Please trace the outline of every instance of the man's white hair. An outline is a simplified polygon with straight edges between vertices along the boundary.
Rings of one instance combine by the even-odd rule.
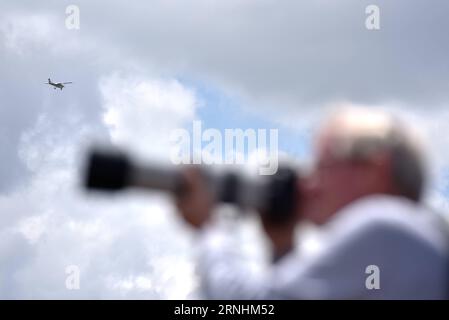
[[[416,132],[388,112],[376,109],[348,107],[339,110],[331,116],[324,128],[329,134],[330,151],[333,157],[344,160],[359,161],[371,161],[377,153],[388,150],[391,156],[392,179],[403,196],[418,201],[422,195],[425,183],[426,174],[423,147],[422,141]]]

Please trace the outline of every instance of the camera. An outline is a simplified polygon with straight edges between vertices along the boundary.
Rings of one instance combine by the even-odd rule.
[[[267,176],[250,177],[231,171],[219,172],[203,165],[195,165],[204,179],[216,202],[234,205],[241,209],[251,209],[255,210],[270,222],[282,224],[290,219],[295,212],[301,198],[298,189],[298,175],[295,169],[285,166],[280,166],[275,174]],[[86,165],[85,180],[85,187],[89,190],[98,190],[115,192],[129,188],[136,188],[169,192],[175,195],[180,195],[188,189],[182,174],[183,166],[171,166],[156,164],[149,164],[141,165],[134,161],[126,154],[118,150],[111,150],[93,149],[89,154]],[[240,210],[241,213],[248,210]]]

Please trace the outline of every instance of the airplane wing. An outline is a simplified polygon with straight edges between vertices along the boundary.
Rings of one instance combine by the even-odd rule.
[[[64,84],[72,84],[74,82],[63,82],[65,83],[61,83]]]

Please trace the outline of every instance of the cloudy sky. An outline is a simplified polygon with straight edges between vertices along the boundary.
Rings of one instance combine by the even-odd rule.
[[[118,144],[143,157],[168,161],[171,147],[168,137],[175,128],[191,128],[193,120],[201,120],[204,128],[277,128],[280,151],[299,161],[310,156],[313,130],[330,107],[343,102],[391,110],[407,120],[423,134],[428,144],[432,178],[426,198],[429,204],[443,211],[448,209],[449,141],[449,42],[447,37],[449,4],[446,0],[388,1],[377,0],[307,1],[244,0],[211,1],[201,0],[102,1],[24,0],[20,1],[0,1],[0,298],[196,298],[192,233],[178,220],[170,200],[161,194],[128,193],[113,197],[86,194],[80,187],[80,171],[87,148],[93,141]],[[365,25],[367,6],[373,4],[380,8],[380,30],[368,30]],[[80,290],[66,289],[67,267],[72,265],[80,268]],[[80,13],[80,29],[66,28],[66,8],[76,4]],[[74,81],[62,91],[44,85],[49,76],[55,81]]]

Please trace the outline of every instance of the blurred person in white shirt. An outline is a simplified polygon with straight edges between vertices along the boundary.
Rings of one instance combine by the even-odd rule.
[[[445,299],[449,288],[448,233],[445,221],[437,214],[427,209],[421,202],[426,181],[426,172],[421,145],[412,131],[392,115],[379,110],[356,108],[346,108],[340,110],[327,119],[319,131],[315,142],[316,162],[310,175],[298,181],[300,204],[290,220],[281,225],[272,223],[267,219],[262,218],[263,229],[272,247],[273,263],[265,274],[255,275],[238,263],[228,234],[223,234],[214,224],[211,214],[215,204],[198,170],[190,167],[183,172],[188,183],[188,192],[176,200],[181,216],[199,233],[198,245],[199,251],[198,270],[205,297],[215,299]],[[326,242],[318,254],[305,258],[295,252],[294,235],[298,221],[312,222],[326,234]],[[367,286],[367,270],[373,265],[379,274],[378,285],[374,288]]]

